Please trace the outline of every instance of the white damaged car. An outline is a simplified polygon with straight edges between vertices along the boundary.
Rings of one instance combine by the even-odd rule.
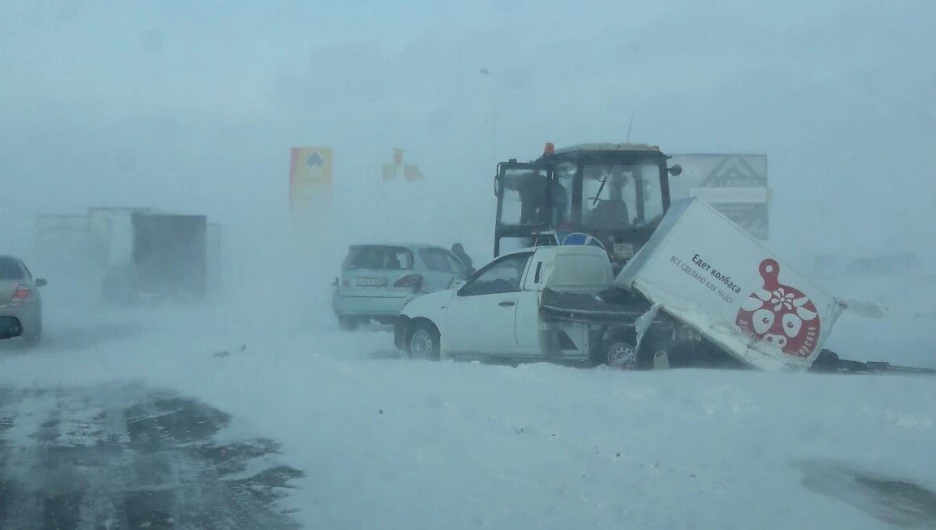
[[[395,346],[413,357],[530,360],[540,360],[617,365],[626,368],[653,367],[655,355],[670,342],[678,325],[663,314],[654,314],[648,301],[615,287],[611,263],[602,248],[575,245],[529,248],[502,255],[480,269],[467,280],[449,289],[419,297],[406,304],[395,324]],[[642,327],[634,325],[643,316]]]

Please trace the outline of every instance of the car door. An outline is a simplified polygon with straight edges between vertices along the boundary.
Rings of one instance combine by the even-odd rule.
[[[469,276],[468,270],[463,261],[450,251],[441,249],[442,254],[443,253],[450,264],[452,275],[449,285],[455,281],[466,281]]]
[[[523,288],[520,293],[516,308],[515,326],[518,346],[517,353],[525,357],[538,357],[542,355],[542,348],[540,338],[540,317],[539,313],[541,292],[545,284],[547,273],[547,262],[554,254],[542,250],[534,254],[528,271],[523,281]]]
[[[469,274],[467,267],[464,261],[451,251],[444,249],[440,249],[450,262],[453,272],[462,280],[466,279]]]
[[[487,355],[504,354],[517,354],[518,347],[516,331],[516,309],[520,296],[522,278],[533,252],[504,255],[480,270],[453,296],[446,313],[446,330],[449,348],[452,353],[467,353]]]
[[[453,268],[452,263],[449,257],[449,252],[442,248],[430,247],[425,247],[418,250],[419,257],[423,265],[423,273],[425,277],[424,288],[425,292],[433,292],[448,289],[452,284],[454,278],[464,279],[464,273],[460,274],[457,270]],[[451,258],[458,260],[453,254]]]

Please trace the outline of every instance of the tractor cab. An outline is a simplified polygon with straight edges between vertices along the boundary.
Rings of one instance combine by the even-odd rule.
[[[494,256],[521,247],[571,244],[600,246],[608,252],[616,273],[648,240],[670,205],[668,175],[678,176],[681,172],[680,166],[667,167],[668,157],[656,147],[643,144],[618,144],[603,143],[580,145],[559,149],[548,143],[542,156],[532,162],[519,162],[515,159],[499,163],[495,180],[495,195],[497,199]]]

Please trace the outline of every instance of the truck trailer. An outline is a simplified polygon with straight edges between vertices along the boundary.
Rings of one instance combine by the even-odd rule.
[[[147,211],[131,211],[114,216],[111,228],[103,282],[103,296],[107,302],[125,304],[164,302],[199,302],[205,300],[209,290],[208,281],[208,224],[206,216],[162,213]]]

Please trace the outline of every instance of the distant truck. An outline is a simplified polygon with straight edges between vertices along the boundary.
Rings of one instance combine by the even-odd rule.
[[[114,215],[105,262],[103,285],[104,301],[121,304],[130,304],[171,301],[176,302],[202,302],[208,294],[209,259],[208,222],[206,216],[159,213],[148,211],[128,211]]]

